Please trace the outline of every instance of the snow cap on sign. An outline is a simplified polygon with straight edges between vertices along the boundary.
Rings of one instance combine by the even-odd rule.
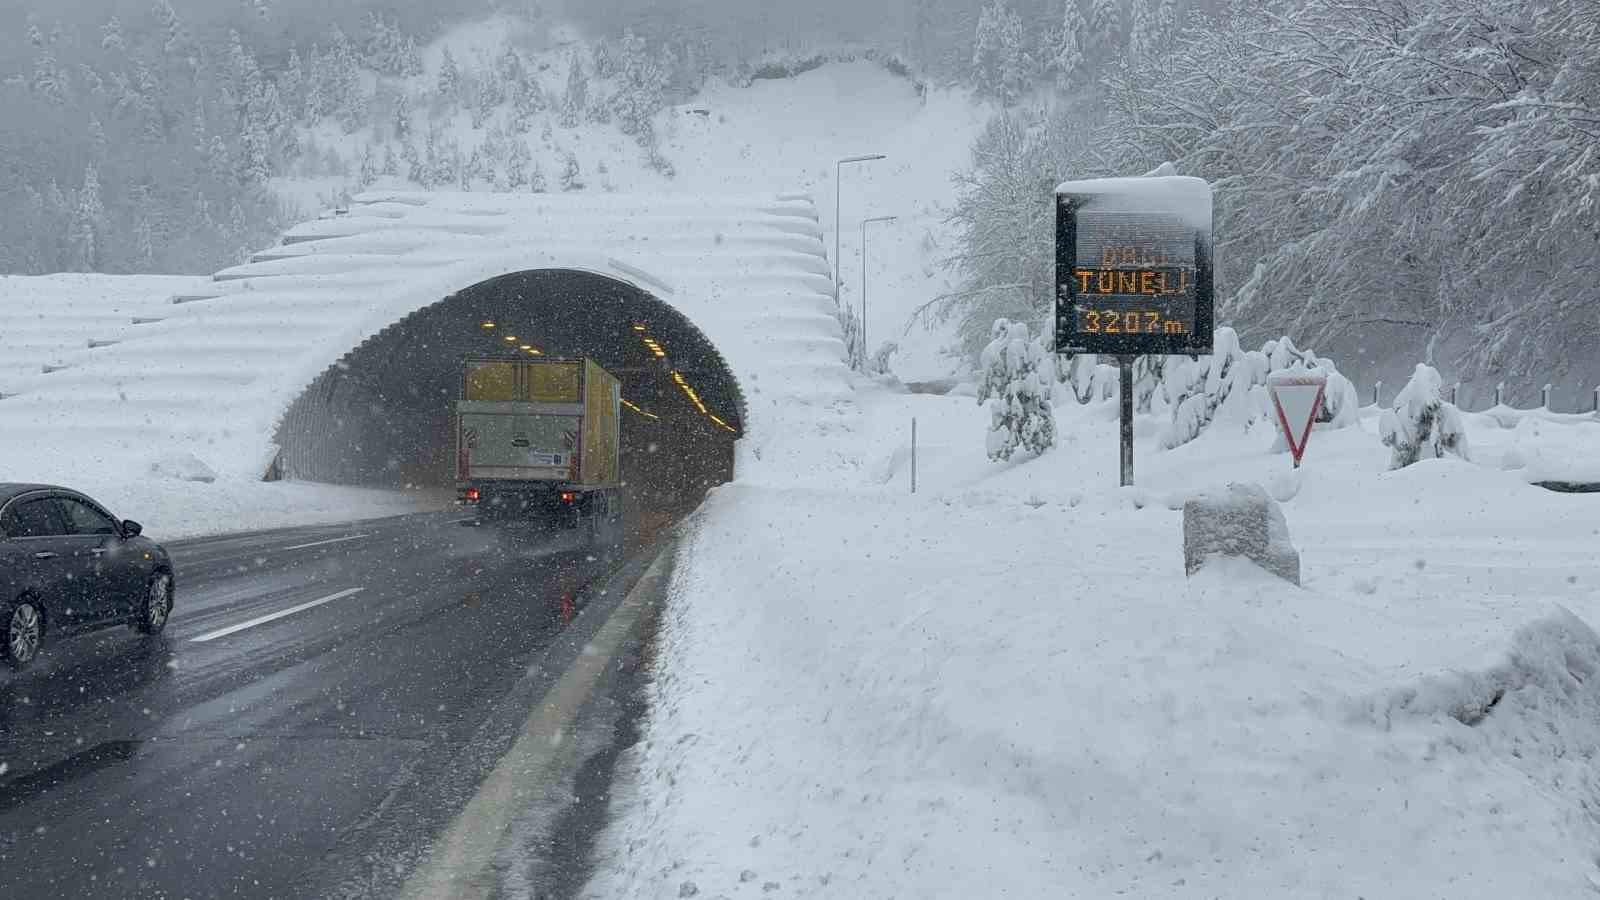
[[[1310,372],[1274,373],[1268,379],[1270,394],[1278,413],[1279,424],[1297,463],[1304,454],[1327,380],[1325,375]]]
[[[1212,189],[1204,179],[1190,176],[1156,176],[1089,179],[1066,181],[1057,186],[1056,195],[1097,195],[1096,208],[1108,211],[1157,213],[1176,216],[1187,226],[1200,231],[1209,231],[1212,226]]]

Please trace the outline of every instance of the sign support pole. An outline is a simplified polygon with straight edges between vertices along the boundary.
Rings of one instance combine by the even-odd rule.
[[[1125,487],[1133,484],[1133,469],[1134,465],[1133,446],[1133,423],[1134,413],[1133,390],[1135,356],[1123,354],[1118,356],[1120,405],[1120,484]]]

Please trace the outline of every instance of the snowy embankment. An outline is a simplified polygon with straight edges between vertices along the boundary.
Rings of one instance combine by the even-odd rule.
[[[1600,622],[1600,503],[1533,487],[1497,466],[1435,460],[1390,473],[1372,414],[1347,429],[1316,432],[1298,480],[1263,425],[1246,434],[1217,429],[1173,452],[1155,451],[1156,421],[1141,421],[1137,489],[1116,489],[1114,408],[1108,404],[1060,409],[1061,445],[1039,460],[994,466],[982,456],[987,413],[969,398],[910,396],[866,387],[859,408],[816,409],[795,442],[813,446],[816,469],[787,476],[764,463],[716,493],[688,530],[665,618],[645,740],[633,750],[592,897],[756,896],[879,897],[1579,897],[1600,888],[1592,810],[1600,800],[1600,641],[1584,622]],[[1246,563],[1217,564],[1184,579],[1180,501],[1210,483],[1243,479],[1275,481],[1301,552],[1305,589],[1275,580]],[[1481,416],[1467,419],[1475,446],[1497,455],[1508,445]],[[920,419],[919,493],[908,494],[909,419]],[[1517,430],[1515,446],[1570,453],[1571,431],[1543,443]]]
[[[114,446],[110,440],[116,429],[105,427],[103,446],[65,446],[34,441],[23,426],[0,432],[0,481],[59,483],[91,494],[118,515],[138,520],[151,535],[163,540],[222,532],[350,520],[400,514],[435,505],[400,493],[306,484],[268,484],[257,481],[221,480],[195,454],[157,454]],[[39,277],[0,277],[0,397],[51,376],[50,370],[80,365],[175,313],[171,297],[204,289],[210,279],[190,276],[128,276],[63,274]],[[200,412],[174,405],[157,421],[148,417],[144,424],[178,433],[187,432]],[[130,377],[158,370],[180,374],[184,360],[172,357],[121,373]],[[96,422],[84,421],[84,433],[94,439]]]

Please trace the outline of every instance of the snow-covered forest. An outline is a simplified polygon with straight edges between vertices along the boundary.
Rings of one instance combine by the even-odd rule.
[[[1517,382],[1593,364],[1600,321],[1600,3],[1595,0],[1299,0],[1236,3],[1209,11],[1163,0],[1066,2],[1057,22],[1025,18],[995,3],[983,15],[973,56],[975,86],[1007,107],[979,141],[953,217],[965,236],[958,259],[962,288],[930,304],[929,314],[961,317],[968,347],[979,347],[996,317],[1037,319],[1048,314],[1051,295],[1050,187],[1063,176],[1136,175],[1167,161],[1216,185],[1219,318],[1255,340],[1286,333],[1324,349],[1448,360],[1467,378],[1493,373]]]
[[[837,58],[870,57],[920,83],[968,89],[995,114],[955,183],[949,293],[927,299],[926,316],[959,321],[966,349],[976,357],[997,318],[1039,323],[1051,303],[1051,187],[1063,178],[1144,172],[1165,161],[1216,184],[1220,317],[1253,341],[1286,333],[1326,351],[1358,345],[1512,377],[1554,374],[1589,356],[1600,334],[1595,288],[1600,266],[1600,0],[889,0],[883,3],[663,0],[314,4],[300,0],[133,0],[61,8],[29,1],[24,25],[0,43],[0,271],[209,272],[266,243],[294,215],[271,187],[284,178],[341,177],[353,186],[387,176],[431,187],[529,191],[604,189],[604,173],[565,150],[541,167],[524,137],[557,128],[612,127],[631,138],[650,169],[669,177],[676,166],[657,143],[655,113],[718,78],[737,84],[797,73]],[[512,40],[480,58],[423,58],[422,48],[449,27],[493,12],[577,27],[583,36],[554,63]],[[329,129],[356,136],[369,148],[353,157],[317,143]],[[446,125],[465,116],[473,128],[470,143]]]

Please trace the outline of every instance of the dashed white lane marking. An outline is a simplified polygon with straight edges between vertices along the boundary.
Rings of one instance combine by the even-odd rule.
[[[192,638],[191,642],[207,642],[223,637],[343,598],[362,592],[366,588],[358,587],[348,589],[314,600],[268,614],[215,631]]]
[[[364,533],[336,538],[306,543],[280,548],[279,549],[284,551],[310,548],[354,540],[370,536]]]

